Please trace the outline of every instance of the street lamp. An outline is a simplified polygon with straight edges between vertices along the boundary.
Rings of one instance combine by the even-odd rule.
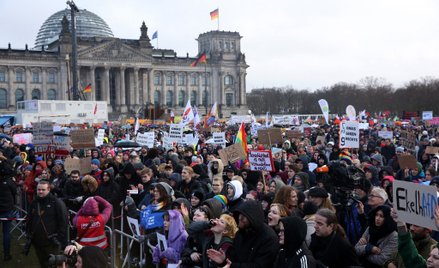
[[[72,45],[72,69],[73,75],[72,73],[73,83],[72,89],[73,93],[73,100],[79,100],[78,82],[77,65],[77,46],[75,18],[75,12],[79,12],[79,10],[75,3],[74,4],[73,0],[70,0],[65,3],[70,6],[71,13]]]

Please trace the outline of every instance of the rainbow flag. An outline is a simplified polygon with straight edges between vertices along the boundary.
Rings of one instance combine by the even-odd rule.
[[[206,116],[204,122],[204,126],[207,127],[208,127],[214,124],[216,120],[216,118],[218,114],[217,103],[215,102],[210,111]]]
[[[218,8],[216,9],[211,12],[210,13],[211,20],[214,20],[219,18],[219,10]]]
[[[237,143],[241,143],[242,146],[246,155],[247,155],[247,135],[245,130],[245,126],[244,122],[242,122],[235,140],[235,144]]]

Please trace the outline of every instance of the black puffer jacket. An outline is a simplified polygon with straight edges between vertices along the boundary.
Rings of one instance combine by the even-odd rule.
[[[249,226],[245,228],[240,228],[236,234],[234,241],[234,246],[230,253],[231,267],[234,268],[238,267],[242,268],[251,267],[269,268],[272,267],[279,249],[278,239],[273,229],[264,223],[264,213],[261,206],[258,202],[250,200],[243,203],[236,209],[234,215],[238,223],[239,221],[239,214],[241,214],[247,218],[249,222]]]
[[[103,179],[96,192],[97,195],[100,196],[113,205],[113,207],[117,207],[120,201],[120,188],[118,184],[114,181],[114,170],[113,168],[109,168],[102,173],[104,174],[102,175],[107,174],[109,175],[109,179],[108,181],[104,181]]]

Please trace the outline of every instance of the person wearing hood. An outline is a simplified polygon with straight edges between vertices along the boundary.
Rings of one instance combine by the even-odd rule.
[[[114,207],[118,207],[118,205],[120,201],[119,196],[120,188],[118,184],[114,181],[114,171],[113,167],[108,169],[104,170],[102,174],[102,181],[100,185],[99,185],[95,194],[103,198],[110,203]]]
[[[315,186],[316,184],[316,175],[312,172],[309,170],[308,165],[309,162],[308,162],[306,157],[300,157],[296,159],[295,162],[298,166],[300,172],[301,171],[307,173],[309,177],[309,183],[311,187]]]
[[[110,218],[112,211],[112,205],[100,196],[96,196],[88,198],[73,219],[73,223],[77,230],[77,236],[75,240],[81,245],[86,246],[96,246],[104,249],[108,247],[107,238],[105,232],[105,226]]]
[[[27,166],[32,169],[31,170],[30,174],[24,179],[24,182],[23,189],[26,193],[28,203],[30,203],[33,201],[36,190],[37,184],[36,178],[41,175],[42,171],[47,168],[46,162],[42,161],[38,161],[33,167],[31,165]]]
[[[235,220],[237,220],[239,229],[235,235],[233,251],[231,249],[228,259],[223,251],[213,249],[209,249],[207,252],[209,258],[220,266],[224,266],[228,261],[231,262],[231,267],[261,267],[268,268],[272,267],[279,249],[278,239],[275,233],[264,221],[264,213],[261,206],[257,201],[251,200],[244,202],[236,209],[234,214]]]
[[[185,229],[183,218],[180,212],[175,210],[169,210],[163,214],[164,231],[167,242],[167,249],[161,248],[160,243],[154,248],[153,253],[153,263],[156,264],[160,262],[161,260],[166,259],[168,264],[176,264],[181,258],[181,254],[185,246],[187,240],[188,234]]]
[[[227,183],[227,194],[226,196],[228,200],[228,209],[232,214],[240,204],[245,201],[241,198],[241,197],[243,193],[243,186],[241,182],[237,180],[233,180]]]
[[[218,177],[223,178],[223,174],[224,166],[222,160],[220,159],[212,158],[208,164],[208,175],[211,181],[213,181],[213,179]]]
[[[66,182],[67,182],[67,177],[68,177],[65,171],[64,162],[60,159],[58,159],[54,161],[54,165],[52,169],[52,178],[51,193],[57,196],[58,197],[62,197],[62,191]]]
[[[367,164],[363,167],[366,177],[366,179],[374,186],[380,186],[379,173],[378,169],[374,166],[369,164]]]
[[[303,192],[309,189],[309,177],[307,173],[303,172],[299,172],[295,175],[294,180],[294,182],[292,186],[298,190],[299,191]]]
[[[137,173],[132,163],[127,163],[124,167],[122,171],[122,175],[120,178],[119,183],[120,189],[119,196],[119,200],[125,200],[126,194],[127,196],[127,191],[130,190],[135,189],[135,188],[140,182],[140,178]]]
[[[279,225],[279,243],[281,247],[273,267],[278,268],[307,268],[316,267],[316,263],[312,255],[304,243],[307,233],[307,225],[304,220],[296,216],[290,216],[280,219]]]

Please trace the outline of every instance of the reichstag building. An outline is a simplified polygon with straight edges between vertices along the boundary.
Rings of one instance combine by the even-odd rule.
[[[200,34],[197,39],[199,55],[192,57],[188,55],[181,57],[172,49],[157,49],[152,46],[145,23],[141,24],[139,39],[122,39],[115,37],[106,22],[95,14],[84,9],[76,13],[76,20],[78,76],[78,89],[84,89],[87,85],[91,85],[92,91],[83,94],[83,99],[107,101],[109,115],[129,114],[135,111],[144,111],[145,115],[150,117],[152,109],[155,118],[172,110],[177,115],[182,112],[188,100],[198,107],[200,114],[204,114],[214,102],[218,103],[219,112],[224,118],[233,114],[243,114],[247,112],[246,99],[246,70],[249,66],[245,63],[245,55],[241,53],[240,34],[236,32],[220,31],[212,31]],[[71,84],[71,68],[72,36],[70,29],[70,9],[65,9],[54,14],[45,21],[38,32],[34,48],[16,49],[11,47],[0,49],[0,113],[13,113],[16,109],[16,101],[37,99],[48,100],[69,100]],[[199,63],[194,68],[190,65],[203,53],[207,54],[207,63]]]

